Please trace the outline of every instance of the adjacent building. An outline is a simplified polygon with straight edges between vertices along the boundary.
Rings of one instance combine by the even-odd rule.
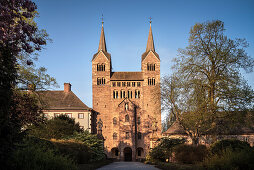
[[[81,101],[71,90],[71,84],[69,83],[64,83],[64,90],[60,91],[36,91],[35,94],[39,95],[40,102],[42,105],[44,109],[43,110],[44,115],[49,119],[57,116],[61,114],[63,114],[75,119],[75,121],[79,123],[81,128],[85,130],[87,130],[92,133],[95,133],[96,123],[96,116],[95,112]]]
[[[110,53],[107,52],[103,23],[102,24],[101,33],[98,51],[92,58],[92,80],[93,102],[93,110],[98,113],[97,122],[97,133],[103,136],[105,151],[108,157],[117,159],[130,161],[144,158],[154,143],[161,135],[161,108],[160,85],[160,59],[155,50],[152,32],[151,22],[146,49],[141,57],[141,71],[133,72],[112,72],[112,61]]]

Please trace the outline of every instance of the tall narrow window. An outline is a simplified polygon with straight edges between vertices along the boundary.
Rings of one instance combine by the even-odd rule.
[[[141,120],[139,116],[137,119],[137,124],[140,125],[141,124]]]
[[[113,139],[116,140],[117,140],[117,133],[115,131],[113,134]]]
[[[140,87],[140,82],[137,82],[137,87]]]
[[[127,115],[129,114],[125,115],[125,122],[129,122],[129,115]]]
[[[122,82],[122,87],[125,87],[126,86],[126,82]]]
[[[116,99],[118,98],[118,91],[114,90],[113,93],[113,98]]]
[[[140,98],[140,91],[139,90],[135,90],[135,98]]]
[[[112,82],[112,87],[115,87],[116,86],[116,82]]]
[[[121,86],[121,82],[117,82],[117,86],[120,87]]]
[[[116,125],[117,123],[117,118],[115,116],[113,119],[113,124]]]
[[[125,109],[126,111],[130,108],[128,108],[128,103],[125,103]]]
[[[132,91],[130,89],[128,92],[128,98],[132,98]]]
[[[125,98],[125,91],[123,90],[121,90],[121,98]]]
[[[126,132],[126,139],[129,139],[130,137],[130,133],[128,132]]]
[[[132,87],[135,87],[135,82],[132,82]]]
[[[148,78],[148,85],[155,85],[155,78]]]
[[[140,140],[142,136],[141,132],[138,132],[138,139]]]
[[[97,85],[104,85],[105,83],[105,78],[103,77],[101,78],[97,78]]]
[[[97,71],[105,71],[105,64],[97,64]]]
[[[147,70],[150,71],[155,71],[155,64],[149,64],[148,62],[147,66]]]
[[[130,87],[131,85],[131,83],[129,82],[127,82],[127,87]]]
[[[97,85],[100,85],[101,83],[101,78],[97,78]]]

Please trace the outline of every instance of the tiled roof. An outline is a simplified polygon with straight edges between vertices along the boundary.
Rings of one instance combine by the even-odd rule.
[[[39,95],[40,101],[41,99],[41,104],[46,108],[44,109],[60,110],[58,109],[65,110],[90,110],[90,108],[83,103],[72,91],[68,92],[60,91],[36,91],[35,94]]]
[[[187,134],[184,130],[182,126],[176,121],[175,121],[165,133],[164,131],[164,134],[175,135],[187,135]]]
[[[143,73],[141,72],[113,72],[111,76],[111,80],[123,80],[121,81],[127,80],[131,80],[135,81],[135,80],[139,81],[143,81],[144,80],[143,75]]]
[[[144,52],[142,55],[142,62],[144,60],[150,51],[146,51],[148,52]],[[154,51],[152,51],[156,57],[160,60],[159,55]]]
[[[110,60],[111,58],[111,54],[104,51],[102,51],[105,56]],[[95,55],[94,53],[92,60],[94,60],[100,51],[98,51]]]

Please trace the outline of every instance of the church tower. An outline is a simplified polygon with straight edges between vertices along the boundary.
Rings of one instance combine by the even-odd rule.
[[[150,26],[146,50],[141,59],[141,71],[135,72],[112,72],[111,56],[107,51],[103,23],[102,21],[101,33],[98,51],[93,57],[92,62],[92,77],[93,99],[93,110],[97,112],[97,133],[103,136],[104,140],[104,146],[105,152],[109,158],[115,158],[121,160],[133,161],[144,158],[153,146],[153,142],[157,140],[161,135],[161,117],[160,84],[160,60],[159,56],[155,51],[151,25]]]

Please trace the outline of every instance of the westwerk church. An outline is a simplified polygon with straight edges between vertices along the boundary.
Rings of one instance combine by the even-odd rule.
[[[146,49],[140,58],[141,62],[141,71],[135,72],[112,72],[112,67],[111,54],[107,52],[103,23],[102,25],[98,51],[92,58],[92,78],[93,100],[93,109],[97,114],[97,133],[103,137],[105,151],[108,157],[127,161],[136,160],[144,158],[157,139],[161,137],[161,110],[160,87],[160,60],[159,56],[155,51],[151,25],[150,21],[150,27]]]
[[[108,158],[114,158],[119,160],[132,161],[144,159],[147,154],[155,145],[157,140],[162,137],[177,138],[185,138],[190,145],[191,139],[176,121],[166,132],[161,133],[161,104],[160,81],[160,60],[159,56],[155,51],[151,25],[151,21],[146,49],[140,58],[141,62],[141,71],[135,72],[113,72],[111,56],[107,51],[103,23],[102,21],[101,33],[98,51],[94,55],[92,59],[92,80],[93,108],[88,107],[72,92],[70,83],[64,83],[64,90],[60,91],[39,91],[35,93],[40,96],[45,106],[44,114],[48,119],[63,114],[75,119],[75,121],[79,123],[81,128],[97,135],[104,141],[104,149]],[[254,144],[254,130],[246,127],[236,132],[223,135],[223,138],[236,139],[249,142],[252,147]],[[200,136],[200,143],[206,145],[210,145],[212,140],[208,137]]]

